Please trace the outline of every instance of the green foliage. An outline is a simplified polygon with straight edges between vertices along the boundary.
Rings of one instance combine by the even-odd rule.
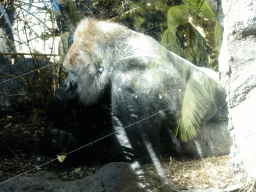
[[[71,33],[69,32],[66,32],[62,33],[61,37],[61,41],[59,47],[59,54],[60,54],[64,57],[66,54],[68,50],[70,45],[69,46],[68,38],[70,37]]]
[[[133,18],[133,19],[135,23],[133,24],[139,28],[140,28],[141,24],[145,21],[145,15],[149,10],[153,10],[158,11],[166,15],[170,6],[166,4],[164,0],[157,0],[149,3],[146,1],[137,1],[129,2],[130,9],[123,14],[121,14],[119,18],[122,20],[122,19],[127,18]],[[157,23],[161,25],[163,23]]]
[[[213,63],[217,60],[215,55],[217,55],[220,48],[222,36],[222,31],[218,23],[214,14],[206,1],[202,0],[184,0],[185,5],[178,5],[170,8],[168,12],[167,17],[168,28],[165,32],[162,39],[161,44],[168,49],[195,64],[200,63],[200,57],[202,57],[202,53],[206,55],[202,49],[204,46],[199,47],[198,43],[203,40],[199,40],[201,38],[205,41],[207,45],[213,51],[213,54],[205,67],[216,68],[216,64]],[[180,30],[183,34],[183,38],[185,39],[184,45],[182,46],[178,37]],[[179,29],[182,25],[182,30]]]
[[[130,28],[151,36],[162,43],[164,47],[197,65],[216,69],[218,64],[217,59],[221,43],[222,33],[214,14],[211,10],[207,2],[203,0],[184,0],[184,5],[175,5],[173,1],[168,3],[164,0],[148,1],[127,1],[115,0],[111,1],[97,0],[93,0],[90,4],[84,7],[85,10],[88,10],[89,16],[95,16],[99,19],[113,18],[110,20],[122,23]],[[64,0],[67,12],[70,16],[67,18],[75,18],[75,16],[80,14],[80,9],[75,7],[73,1],[69,0]],[[80,15],[74,21],[71,19],[73,24],[76,25],[77,21],[81,19]],[[70,22],[69,19],[65,19],[65,22]],[[91,12],[92,9],[96,10]],[[46,36],[42,36],[43,39]],[[184,40],[184,42],[179,42]]]
[[[32,77],[28,75],[24,77],[26,80],[27,85],[26,90],[26,91],[29,95],[29,98],[33,104],[36,108],[44,109],[48,105],[52,98],[54,93],[54,77],[50,70],[50,68],[43,68],[45,69],[41,69],[34,72],[35,74],[36,80],[32,78]]]
[[[54,65],[50,66],[40,69],[42,62],[46,64],[48,60],[45,58],[38,57],[33,59],[33,66],[35,71],[32,72],[25,67],[21,68],[23,76],[6,75],[1,78],[16,78],[11,81],[12,82],[16,81],[20,87],[19,93],[25,93],[25,96],[11,97],[11,110],[7,111],[0,111],[7,114],[1,114],[2,118],[3,117],[0,121],[0,133],[1,137],[5,142],[7,146],[11,149],[20,149],[24,151],[36,147],[39,140],[41,133],[39,128],[49,126],[49,122],[47,122],[47,116],[46,111],[48,106],[51,101],[55,91],[59,83],[60,77],[60,73],[59,65]],[[23,67],[23,59],[19,62]],[[12,112],[15,114],[11,116]],[[2,147],[6,150],[5,146]],[[24,66],[27,64],[25,62]]]
[[[24,86],[20,87],[20,93],[26,94],[26,96],[17,98],[13,97],[11,100],[11,105],[13,109],[19,111],[23,111],[29,115],[32,114],[36,115],[39,110],[46,110],[52,99],[54,95],[56,88],[60,85],[61,81],[64,77],[61,71],[60,65],[54,65],[48,66],[44,68],[39,68],[41,67],[40,63],[45,62],[45,63],[48,61],[41,58],[33,58],[33,65],[34,69],[32,74],[28,72],[31,72],[24,68],[22,70],[24,74],[29,73],[29,74],[23,76],[22,78],[24,82]],[[31,118],[31,122],[37,122],[33,118],[37,117],[32,115]]]
[[[84,13],[83,13],[77,9],[77,7],[75,5],[73,0],[64,0],[64,4],[66,5],[66,9],[69,14],[69,20],[70,18],[73,24],[77,24],[84,16]]]
[[[176,135],[179,131],[182,141],[187,141],[191,139],[196,135],[197,131],[196,131],[201,125],[206,115],[214,104],[215,93],[218,88],[218,84],[212,79],[205,75],[203,80],[202,78],[203,85],[198,83],[192,76],[188,81],[184,96],[183,102],[181,110],[181,115],[179,121],[178,127],[176,131]]]

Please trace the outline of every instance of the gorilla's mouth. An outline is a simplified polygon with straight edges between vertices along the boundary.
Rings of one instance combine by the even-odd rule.
[[[79,98],[79,95],[77,91],[77,84],[78,83],[69,81],[64,83],[56,90],[55,97],[55,99],[60,102],[66,102],[74,100]]]

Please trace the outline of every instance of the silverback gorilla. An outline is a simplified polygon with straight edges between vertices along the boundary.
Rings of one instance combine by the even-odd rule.
[[[68,76],[62,85],[56,92],[55,101],[61,105],[67,105],[74,109],[82,106],[86,113],[82,121],[92,121],[97,124],[96,128],[86,126],[78,129],[86,129],[83,135],[75,135],[72,129],[67,129],[65,123],[59,127],[63,132],[56,129],[48,130],[48,135],[57,146],[71,146],[77,141],[82,139],[85,143],[89,143],[87,139],[94,133],[100,138],[102,137],[100,130],[106,129],[108,133],[116,132],[109,142],[100,141],[109,148],[110,152],[118,155],[111,160],[133,160],[133,152],[136,158],[141,162],[152,160],[164,154],[172,148],[179,154],[198,156],[207,156],[225,154],[229,153],[231,142],[227,128],[227,114],[226,94],[224,89],[211,77],[216,74],[208,69],[200,69],[184,59],[167,50],[151,37],[138,33],[118,24],[104,21],[99,21],[89,18],[85,18],[79,24],[74,35],[74,41],[66,56],[63,65],[68,72]],[[70,109],[70,119],[73,113]],[[65,122],[62,116],[59,120]],[[116,152],[111,151],[110,148],[114,148]]]

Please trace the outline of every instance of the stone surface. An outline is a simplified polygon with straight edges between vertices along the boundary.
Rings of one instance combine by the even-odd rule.
[[[234,171],[245,172],[251,177],[256,178],[256,132],[255,125],[256,91],[256,69],[255,65],[256,55],[256,43],[255,39],[256,23],[256,1],[252,0],[246,0],[242,1],[236,0],[231,1],[223,0],[222,4],[225,16],[224,23],[224,38],[219,59],[220,63],[220,75],[223,87],[225,86],[228,96],[227,98],[229,111],[229,129],[233,138],[234,143],[231,149],[230,158]]]
[[[106,165],[96,173],[94,175],[81,179],[75,181],[63,182],[59,180],[51,173],[42,171],[35,173],[32,177],[20,176],[0,185],[0,191],[3,192],[11,191],[14,192],[22,191],[26,192],[39,191],[44,192],[48,191],[57,192],[71,192],[75,191],[92,192],[117,192],[124,191],[143,192],[144,190],[137,185],[138,181],[136,174],[130,168],[129,164],[125,163],[118,163],[114,162]]]
[[[230,134],[227,128],[228,126],[228,121],[220,121],[218,122],[207,122],[209,123],[203,125],[198,132],[197,136],[192,140],[187,142],[183,142],[182,145],[184,152],[185,155],[188,155],[192,157],[203,158],[212,156],[216,156],[225,155],[230,153],[230,148],[232,144],[232,140],[230,136]]]
[[[199,189],[187,190],[183,190],[179,192],[223,192],[219,189],[215,188],[211,188],[209,189]]]

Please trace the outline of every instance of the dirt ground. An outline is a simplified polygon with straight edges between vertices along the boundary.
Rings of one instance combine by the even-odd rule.
[[[245,179],[239,174],[234,174],[231,170],[229,163],[229,156],[211,157],[201,160],[197,159],[175,158],[161,158],[161,164],[167,175],[171,183],[176,189],[181,190],[193,189],[197,188],[206,189],[212,187],[222,189],[237,184],[245,183]],[[37,171],[46,171],[54,173],[57,177],[59,179],[63,181],[69,181],[83,178],[97,172],[100,168],[104,166],[99,164],[90,166],[82,166],[74,167],[65,166],[56,160],[53,162],[51,158],[33,154],[34,155],[19,153],[18,159],[14,157],[8,158],[0,158],[0,182],[10,179],[22,173],[26,176],[30,176]],[[156,188],[159,187],[160,183],[156,170],[152,164],[147,164],[142,166],[145,171],[145,175],[151,185]],[[79,172],[74,172],[78,168],[82,168]]]
[[[78,165],[76,167],[60,163],[57,159],[44,156],[32,149],[37,146],[41,132],[41,127],[45,127],[50,124],[45,115],[37,115],[35,119],[33,115],[29,116],[22,113],[12,112],[0,112],[0,128],[0,144],[1,149],[0,162],[0,183],[21,174],[26,176],[30,176],[37,171],[46,171],[51,172],[57,176],[57,178],[63,181],[69,181],[84,178],[95,173],[105,165],[101,164],[95,164],[90,166]],[[241,174],[235,174],[231,171],[231,167],[229,163],[229,157],[227,156],[212,157],[201,159],[194,159],[182,158],[166,157],[161,159],[161,164],[171,184],[178,190],[183,190],[199,188],[204,189],[212,187],[222,189],[237,184],[242,184],[244,191],[248,186],[245,179]],[[154,188],[158,188],[160,184],[159,178],[155,168],[152,164],[147,164],[142,166],[147,180]],[[74,171],[78,168],[81,168],[80,171]],[[14,142],[16,145],[11,146]],[[20,150],[13,150],[15,149],[22,149]]]
[[[161,163],[170,182],[175,188],[180,190],[197,189],[202,189],[213,188],[224,189],[229,186],[234,186],[232,185],[240,184],[245,182],[245,178],[240,174],[234,174],[231,169],[229,162],[229,158],[227,154],[226,156],[212,157],[207,158],[203,159],[193,159],[183,158],[184,159],[171,158],[173,157],[162,159]],[[148,171],[152,176],[157,174],[153,166],[151,165],[144,165]]]

